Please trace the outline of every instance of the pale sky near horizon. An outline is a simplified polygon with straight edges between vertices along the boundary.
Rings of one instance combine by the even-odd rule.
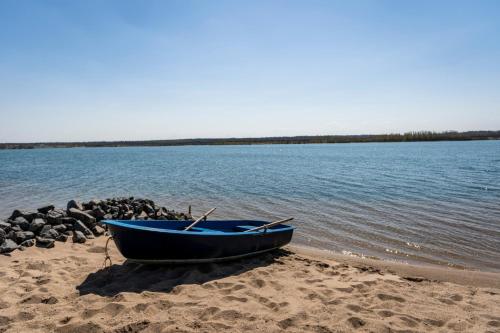
[[[132,140],[188,138],[277,136],[403,132],[415,130],[500,130],[500,1],[180,1],[60,1],[0,0],[0,142]]]

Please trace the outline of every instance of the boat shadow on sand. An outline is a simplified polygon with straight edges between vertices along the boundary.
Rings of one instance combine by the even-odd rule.
[[[81,295],[94,294],[101,296],[114,296],[122,292],[132,292],[139,293],[145,291],[170,293],[176,286],[187,284],[201,284],[233,275],[238,275],[256,268],[268,266],[274,264],[283,264],[281,259],[291,254],[289,250],[279,249],[262,255],[227,262],[183,265],[143,265],[126,261],[122,264],[115,264],[88,275],[86,279],[76,288]]]

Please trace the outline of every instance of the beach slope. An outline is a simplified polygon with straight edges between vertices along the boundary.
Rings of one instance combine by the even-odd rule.
[[[434,272],[430,269],[400,269],[371,262],[342,260],[291,247],[271,254],[230,263],[192,266],[156,266],[150,267],[127,263],[111,242],[112,267],[103,269],[105,238],[101,237],[82,245],[58,243],[54,249],[30,248],[22,252],[17,250],[10,256],[0,256],[0,332],[194,332],[245,331],[276,332],[280,331],[297,332],[500,332],[500,288],[487,282],[497,276],[477,273],[472,280],[469,272],[453,271],[451,282],[447,282],[446,274]]]

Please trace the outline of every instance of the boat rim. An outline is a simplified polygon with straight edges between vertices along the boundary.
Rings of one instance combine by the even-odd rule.
[[[228,232],[212,231],[180,230],[157,228],[144,226],[134,225],[126,222],[132,221],[130,220],[102,220],[101,223],[108,225],[116,226],[131,229],[161,233],[176,234],[188,235],[207,236],[224,236],[251,235],[262,234],[277,233],[285,231],[293,230],[296,228],[290,225],[282,224],[283,228],[273,229],[272,228],[248,232]],[[236,221],[241,221],[265,223],[269,223],[268,221],[254,220],[211,220],[211,222]],[[185,221],[173,220],[156,220],[154,221],[175,222],[183,222]],[[136,221],[148,221],[146,220],[133,220]]]

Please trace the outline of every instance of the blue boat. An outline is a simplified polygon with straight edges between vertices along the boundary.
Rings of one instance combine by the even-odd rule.
[[[154,220],[106,220],[102,221],[108,228],[118,249],[124,257],[133,262],[146,263],[201,263],[231,260],[259,254],[279,248],[289,243],[292,237],[294,228],[277,222],[285,222],[291,219],[270,223],[265,221],[249,220],[222,220],[196,221],[194,227],[192,221]]]

